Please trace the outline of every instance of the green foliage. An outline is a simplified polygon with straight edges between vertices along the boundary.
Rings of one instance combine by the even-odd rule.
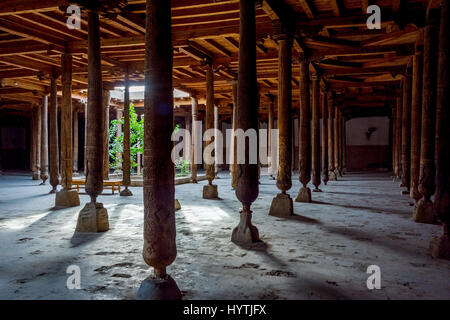
[[[130,103],[130,151],[131,167],[133,168],[137,167],[137,153],[143,154],[144,144],[144,119],[139,120],[133,103]],[[118,125],[121,125],[123,129],[124,118],[119,120],[115,120],[111,121],[111,125],[109,131],[109,143],[110,167],[114,169],[118,169],[122,167],[121,165],[122,161],[122,157],[118,158],[116,157],[117,153],[123,154],[123,141],[124,135],[123,130],[121,135],[117,138],[117,131]]]
[[[175,175],[177,176],[184,176],[189,174],[190,172],[190,161],[179,158],[181,159],[176,160],[175,163],[175,167],[177,171],[179,171],[180,172]]]

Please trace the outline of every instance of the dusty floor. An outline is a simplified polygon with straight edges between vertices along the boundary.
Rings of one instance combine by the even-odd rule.
[[[450,261],[432,260],[426,253],[431,236],[440,234],[441,226],[417,224],[412,221],[408,197],[400,195],[399,183],[392,181],[387,173],[359,174],[348,174],[340,180],[321,187],[324,193],[313,193],[314,204],[294,203],[295,219],[281,219],[268,216],[269,206],[277,191],[274,181],[262,175],[259,198],[253,205],[254,221],[265,244],[256,245],[251,249],[241,248],[230,242],[231,231],[238,221],[239,204],[230,188],[230,179],[228,173],[222,173],[217,181],[221,200],[203,200],[201,196],[204,183],[177,185],[176,194],[183,208],[176,213],[178,257],[169,270],[187,299],[450,299]],[[42,186],[25,176],[0,176],[0,299],[133,299],[142,279],[150,274],[150,270],[141,258],[143,213],[141,188],[132,188],[135,196],[130,198],[108,195],[99,198],[109,211],[111,230],[105,233],[74,237],[75,225],[80,207],[53,211],[54,195],[48,195],[49,186]],[[69,290],[66,286],[68,266],[74,264],[81,268],[81,290]],[[374,264],[381,268],[381,290],[367,290],[367,267]],[[294,198],[300,187],[298,176],[294,176],[290,195]],[[81,194],[82,206],[87,200],[87,194]]]

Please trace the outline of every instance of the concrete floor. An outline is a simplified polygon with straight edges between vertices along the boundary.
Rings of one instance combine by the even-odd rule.
[[[412,208],[408,205],[409,197],[400,195],[399,181],[393,182],[387,173],[348,174],[339,181],[321,187],[324,193],[313,193],[314,204],[294,203],[295,218],[283,219],[267,216],[271,201],[277,192],[275,181],[262,175],[259,196],[253,206],[255,223],[264,243],[245,249],[230,242],[231,229],[237,225],[240,205],[230,187],[230,179],[228,173],[222,173],[217,181],[221,200],[203,200],[201,196],[204,183],[177,185],[176,194],[183,208],[176,212],[178,257],[168,271],[177,282],[186,299],[450,299],[450,261],[432,259],[426,252],[431,236],[441,234],[441,226],[414,223],[411,219]],[[55,195],[48,195],[49,186],[42,186],[25,176],[0,176],[0,299],[133,299],[140,283],[151,271],[142,258],[143,201],[141,188],[131,188],[135,195],[129,199],[105,194],[99,198],[109,211],[111,230],[105,233],[73,236],[80,207],[58,210],[52,209]],[[66,286],[67,277],[66,270],[69,265],[78,265],[81,270],[81,290],[69,290]],[[374,264],[381,268],[381,290],[367,290],[367,267]],[[289,194],[294,198],[300,187],[297,174]],[[82,205],[88,201],[87,194],[80,194]]]

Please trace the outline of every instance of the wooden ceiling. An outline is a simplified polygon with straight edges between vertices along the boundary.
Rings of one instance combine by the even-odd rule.
[[[299,66],[296,57],[302,52],[311,60],[310,71],[319,73],[323,85],[337,93],[337,103],[349,115],[373,108],[385,110],[395,106],[395,97],[398,93],[401,79],[410,64],[416,45],[420,46],[427,8],[437,8],[440,1],[418,0],[265,0],[256,2],[257,44],[257,64],[258,82],[261,94],[261,114],[266,112],[268,97],[277,95],[278,75],[278,48],[276,33],[280,25],[291,25],[295,36],[293,52],[293,105],[298,107],[299,85]],[[66,8],[73,1],[63,0],[5,0],[0,3],[0,106],[39,104],[43,94],[49,90],[51,73],[60,72],[60,55],[66,50],[73,53],[73,89],[75,98],[83,96],[79,91],[87,88],[87,12],[82,10],[81,30],[69,30],[66,25]],[[222,114],[230,114],[232,99],[231,82],[236,78],[238,65],[239,29],[239,0],[172,0],[172,15],[174,62],[173,77],[175,87],[198,97],[205,97],[205,61],[212,62],[215,72],[215,98]],[[119,13],[101,17],[102,57],[102,69],[104,86],[111,89],[123,85],[124,73],[128,68],[133,85],[143,85],[145,18],[145,0],[129,0],[127,8]],[[366,9],[369,4],[376,4],[381,7],[382,28],[378,30],[368,30],[366,24],[367,17]]]

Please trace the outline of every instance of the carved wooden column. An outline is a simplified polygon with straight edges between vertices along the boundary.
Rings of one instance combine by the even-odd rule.
[[[422,67],[422,52],[417,50],[413,58],[413,72],[412,93],[411,116],[411,143],[410,158],[411,162],[410,183],[410,196],[416,205],[419,200],[421,195],[418,189],[420,170],[420,149],[421,115],[421,105]]]
[[[300,119],[299,124],[299,138],[300,156],[299,167],[300,171],[299,175],[299,179],[303,186],[300,190],[295,202],[311,202],[311,192],[307,185],[311,178],[311,148],[310,125],[310,103],[309,80],[309,64],[302,53],[299,58],[300,62],[300,110],[299,115]]]
[[[167,268],[175,260],[177,252],[176,247],[175,209],[175,187],[174,183],[175,169],[174,164],[171,159],[172,144],[171,137],[173,130],[173,93],[172,78],[173,56],[171,29],[171,1],[147,0],[146,11],[146,31],[145,44],[146,48],[145,65],[145,81],[146,91],[144,103],[145,124],[144,141],[144,241],[143,256],[146,263],[154,268],[154,276],[150,276],[144,280],[137,293],[137,299],[165,299],[170,300],[181,299],[181,293],[176,283],[167,273]]]
[[[39,180],[39,149],[40,139],[39,132],[40,124],[39,117],[40,111],[39,106],[33,106],[32,112],[31,127],[31,138],[30,142],[31,148],[31,162],[32,176],[32,180]]]
[[[396,158],[396,167],[394,171],[396,178],[400,179],[402,174],[401,161],[401,151],[402,145],[401,141],[402,133],[402,94],[400,93],[398,97],[397,96],[396,111],[396,117],[395,132],[396,146],[395,150]],[[402,91],[403,86],[401,84],[400,88],[400,92],[403,92]]]
[[[84,174],[86,178],[87,176],[87,143],[88,137],[87,139],[88,132],[87,128],[88,128],[87,122],[88,116],[88,107],[87,109],[88,104],[86,103],[84,103],[84,123],[85,127],[84,138]]]
[[[80,114],[77,111],[73,112],[73,171],[74,173],[78,172],[79,168],[79,163],[78,165],[79,159],[78,155],[79,151],[79,122],[78,115]]]
[[[240,34],[238,84],[236,123],[236,128],[241,129],[245,132],[250,129],[257,130],[258,126],[258,114],[256,62],[256,33],[255,2],[252,0],[240,0]],[[257,198],[259,192],[258,171],[258,163],[250,163],[250,158],[249,154],[250,144],[246,142],[244,163],[239,163],[237,166],[236,196],[243,206],[240,216],[240,221],[238,226],[233,230],[231,240],[236,243],[248,243],[259,241],[259,234],[257,228],[252,225],[251,218],[252,216],[251,205]]]
[[[335,105],[334,130],[334,160],[335,172],[336,176],[340,177],[342,176],[341,172],[340,153],[340,136],[341,138],[340,131],[341,127],[340,120],[341,114],[340,116],[340,111],[337,105]]]
[[[49,117],[49,161],[50,183],[52,187],[51,193],[56,193],[59,182],[59,165],[58,142],[58,119],[57,96],[57,86],[56,81],[58,77],[56,74],[52,74],[51,77],[50,100]]]
[[[109,114],[110,94],[109,90],[103,89],[102,93],[103,95],[102,104],[103,102],[103,108],[104,130],[102,135],[104,143],[103,156],[103,180],[109,180],[109,170],[110,172],[109,161],[110,158],[109,153]]]
[[[191,162],[191,146],[192,142],[191,139],[187,139],[187,137],[186,136],[184,142],[185,144],[184,149],[185,147],[184,156],[184,160]],[[191,137],[192,127],[192,113],[190,112],[186,112],[184,118],[185,125],[185,129],[190,135]]]
[[[414,208],[413,220],[417,222],[428,223],[433,223],[435,219],[433,204],[430,198],[435,193],[435,166],[434,162],[435,150],[435,130],[436,108],[437,61],[437,36],[438,32],[435,20],[429,20],[426,25],[424,31],[424,47],[422,103],[421,136],[420,172],[419,183],[419,191],[422,197]]]
[[[346,173],[346,119],[343,113],[342,116],[342,144],[341,148],[342,156],[342,174]]]
[[[77,191],[72,189],[73,160],[72,137],[72,54],[62,54],[61,60],[62,68],[62,76],[61,80],[62,84],[61,124],[61,184],[63,188],[62,190],[56,193],[55,204],[56,207],[71,207],[80,205],[80,200]]]
[[[411,122],[411,76],[408,71],[404,78],[403,85],[403,92],[402,99],[403,103],[402,110],[402,147],[401,151],[402,171],[402,186],[406,188],[407,190],[402,191],[402,194],[410,194],[410,140],[411,130],[410,126]]]
[[[219,161],[219,155],[222,154],[219,150],[219,143],[218,138],[214,137],[214,165],[215,175],[216,179],[220,178],[217,175],[219,171],[219,163],[223,161]],[[219,107],[216,105],[214,105],[214,128],[216,133],[217,131],[217,135],[221,133],[221,125],[219,111]]]
[[[293,40],[290,35],[283,35],[278,38],[279,49],[278,54],[278,144],[279,148],[278,155],[278,168],[276,185],[281,192],[273,200],[270,208],[269,215],[281,217],[289,216],[293,215],[293,202],[290,196],[286,192],[291,188],[292,184],[291,176],[292,174],[292,155],[293,151],[292,144],[292,89],[292,48]]]
[[[191,97],[191,101],[192,123],[192,150],[191,173],[191,180],[193,183],[197,183],[197,156],[201,156],[201,152],[197,152],[197,148],[199,148],[198,141],[198,135],[201,134],[199,126],[195,123],[198,121],[198,99],[195,97]]]
[[[272,131],[274,128],[274,108],[275,100],[273,96],[272,95],[268,98],[270,99],[268,111],[268,156],[269,154],[268,163],[268,171],[270,178],[275,179],[274,175],[276,172],[275,166],[276,164],[276,159],[277,155],[274,149],[274,145],[272,144],[276,141],[272,141],[273,137],[272,136]]]
[[[214,129],[214,75],[212,65],[207,64],[206,69],[206,108],[205,129],[208,130]],[[209,183],[203,187],[203,199],[218,199],[217,185],[213,185],[212,182],[215,177],[215,165],[214,156],[209,152],[207,152],[207,158],[205,159],[206,173],[206,177]],[[211,139],[207,139],[205,148],[208,148],[209,145],[215,142]]]
[[[97,203],[97,197],[103,192],[103,177],[102,172],[104,148],[104,129],[103,104],[101,64],[100,39],[99,16],[95,7],[88,11],[88,94],[87,117],[86,161],[86,192],[90,197],[90,202],[80,211],[77,224],[76,231],[81,232],[101,232],[109,230],[109,223],[108,214],[102,203]]]
[[[392,108],[391,111],[391,123],[392,131],[391,142],[392,164],[393,180],[394,182],[397,176],[396,173],[396,114],[397,108]]]
[[[117,127],[116,134],[116,138],[118,138],[122,136],[122,125],[118,122],[121,120],[123,116],[122,110],[118,109],[116,109],[116,120],[118,121],[116,125]],[[116,154],[116,158],[119,159],[123,156],[122,155],[120,151],[117,151]],[[122,169],[122,166],[120,162],[119,165],[118,169]]]
[[[237,112],[237,87],[238,83],[235,79],[232,83],[233,106],[232,121],[232,134],[231,138],[232,150],[232,163],[230,166],[232,178],[232,189],[236,190],[237,176],[237,140],[235,134],[235,132],[237,124],[237,120],[236,116]]]
[[[48,177],[48,171],[49,167],[48,160],[48,96],[49,95],[45,94],[42,99],[41,114],[41,141],[40,164],[40,178],[42,181],[41,185],[45,184]]]
[[[328,118],[328,172],[329,180],[333,181],[337,181],[337,175],[335,174],[334,157],[334,100],[334,95],[332,91],[329,91],[327,96]]]
[[[312,106],[312,182],[315,187],[314,192],[321,192],[319,186],[321,182],[320,167],[321,163],[320,158],[320,98],[320,80],[317,73],[313,73],[312,78],[312,99],[313,97]]]
[[[123,156],[122,167],[122,185],[126,188],[120,192],[120,196],[132,196],[133,194],[129,188],[131,184],[131,168],[130,137],[131,133],[130,124],[130,100],[129,87],[130,89],[129,80],[129,75],[128,68],[126,68],[125,73],[125,80],[124,101],[123,120],[124,118],[123,133],[123,151],[122,158]]]
[[[322,179],[326,186],[329,179],[328,170],[328,104],[327,93],[324,88],[322,96],[322,117],[321,140],[321,157]]]
[[[450,100],[449,96],[450,88],[450,74],[449,70],[450,56],[450,40],[448,35],[450,34],[450,5],[449,0],[442,0],[441,11],[440,30],[439,47],[437,97],[436,124],[436,152],[435,157],[436,175],[435,212],[437,216],[443,223],[443,235],[432,239],[430,243],[430,253],[435,258],[443,258],[450,259],[450,241],[448,228],[450,221],[450,124]]]

